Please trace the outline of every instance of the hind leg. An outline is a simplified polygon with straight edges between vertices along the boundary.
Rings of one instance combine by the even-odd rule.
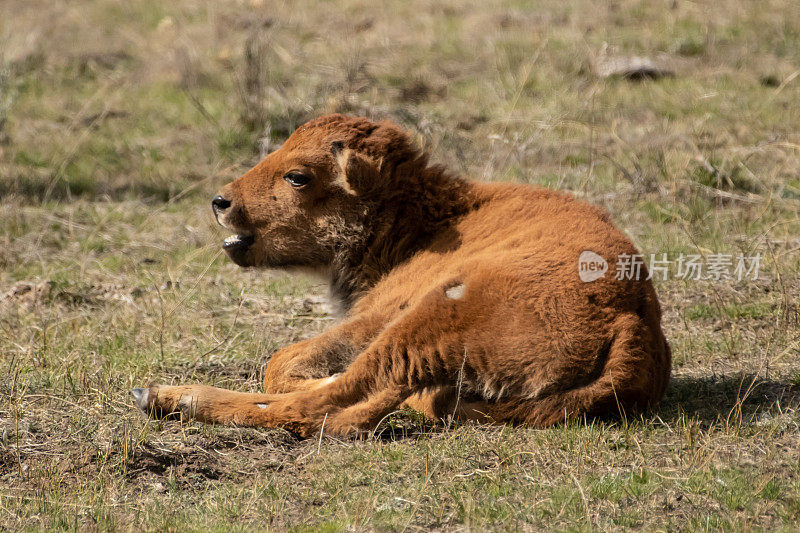
[[[537,396],[510,398],[491,404],[488,413],[496,422],[516,422],[538,427],[545,427],[587,416],[623,416],[627,413],[640,411],[653,405],[661,399],[669,380],[670,372],[671,354],[669,346],[655,321],[649,322],[636,314],[622,314],[612,323],[613,337],[599,374],[589,382],[580,385],[552,390]]]

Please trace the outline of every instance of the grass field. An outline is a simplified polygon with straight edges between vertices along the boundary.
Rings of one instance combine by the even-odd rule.
[[[455,2],[296,2],[184,0],[79,1],[9,0],[0,3],[0,529],[195,530],[510,530],[571,529],[798,530],[800,523],[800,4],[794,0],[667,0]],[[219,252],[224,233],[213,221],[208,201],[218,187],[239,175],[309,117],[332,111],[391,118],[409,128],[437,161],[472,179],[525,182],[565,190],[607,209],[645,254],[698,254],[707,263],[714,254],[761,255],[759,280],[657,278],[674,359],[673,381],[662,405],[650,413],[539,430],[475,426],[432,427],[412,413],[398,413],[368,441],[299,440],[285,432],[148,421],[133,410],[126,391],[132,386],[155,382],[196,382],[256,392],[266,360],[278,348],[321,331],[333,321],[319,300],[326,290],[314,280],[239,269]],[[628,56],[648,57],[672,75],[642,80],[597,75],[609,61]]]

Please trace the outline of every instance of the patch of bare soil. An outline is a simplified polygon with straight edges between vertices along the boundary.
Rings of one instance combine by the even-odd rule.
[[[144,442],[137,446],[132,455],[127,461],[127,479],[155,483],[172,480],[179,484],[188,485],[201,481],[234,480],[251,476],[264,471],[282,471],[293,466],[300,441],[289,433],[281,430],[262,431],[248,428],[222,430],[218,433],[208,434],[197,433],[187,435],[180,439],[166,438]]]
[[[49,297],[53,287],[53,283],[48,280],[46,281],[20,282],[15,284],[6,292],[0,298],[0,305],[5,306],[17,306],[26,310],[30,310]]]
[[[0,296],[0,306],[15,307],[29,312],[40,305],[54,302],[66,305],[94,306],[110,301],[131,303],[149,290],[145,287],[131,287],[121,284],[108,283],[104,284],[93,284],[79,287],[59,288],[52,280],[24,281],[16,283]]]

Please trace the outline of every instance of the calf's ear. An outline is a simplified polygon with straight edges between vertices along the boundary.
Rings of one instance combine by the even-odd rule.
[[[337,165],[336,171],[339,173],[333,183],[338,185],[348,194],[367,199],[377,193],[380,186],[382,161],[373,158],[344,147],[343,143],[336,141],[332,143],[331,150],[336,159]]]

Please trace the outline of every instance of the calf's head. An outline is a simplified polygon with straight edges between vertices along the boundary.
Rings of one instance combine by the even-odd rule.
[[[414,152],[404,131],[389,122],[375,123],[363,118],[328,115],[308,123],[296,130],[282,146],[241,177],[223,187],[211,202],[217,221],[235,234],[223,241],[223,247],[231,259],[240,266],[277,268],[294,267],[320,268],[330,265],[335,255],[354,243],[364,232],[369,220],[370,207],[379,201],[389,184],[392,167],[400,160],[413,158]]]

